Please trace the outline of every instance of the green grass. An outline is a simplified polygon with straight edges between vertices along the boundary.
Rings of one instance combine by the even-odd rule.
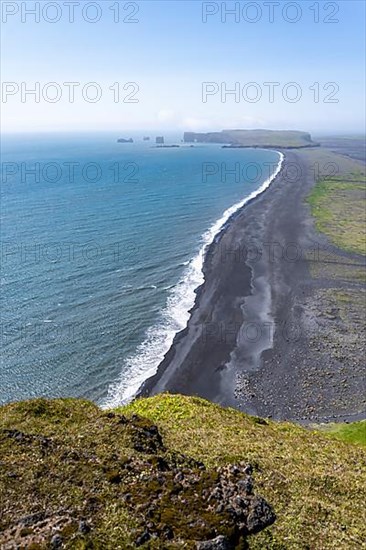
[[[308,199],[315,222],[317,230],[326,234],[333,243],[348,251],[366,255],[365,222],[366,224],[366,189],[365,185],[364,174],[360,173],[355,173],[343,178],[322,179],[315,185]]]
[[[136,547],[136,536],[148,521],[140,510],[153,491],[162,490],[156,482],[148,479],[160,460],[180,460],[190,468],[196,468],[188,457],[205,463],[208,474],[229,463],[252,463],[254,471],[255,492],[265,498],[275,510],[277,517],[275,525],[248,539],[251,550],[334,550],[363,549],[366,538],[366,525],[362,518],[364,507],[363,491],[366,481],[366,452],[362,446],[355,444],[362,427],[343,426],[336,435],[309,430],[287,422],[276,422],[246,415],[232,409],[226,409],[198,398],[165,394],[146,399],[142,399],[109,413],[86,401],[72,399],[47,401],[42,399],[0,407],[0,548],[11,537],[22,540],[24,545],[34,534],[32,526],[16,533],[19,517],[44,512],[48,519],[37,523],[37,527],[47,540],[53,528],[52,522],[57,521],[67,549],[85,550],[89,548],[98,549],[128,550]],[[184,509],[176,509],[173,501],[165,491],[161,492],[159,512],[162,518],[166,517],[185,542],[174,544],[157,539],[141,547],[153,549],[196,548],[188,526],[197,509],[200,491],[189,497]],[[139,452],[134,444],[152,423],[156,423],[163,438],[165,449],[160,449],[157,455]],[[91,533],[83,535],[77,528],[81,516],[92,526]],[[29,550],[48,549],[49,545],[32,541]],[[132,505],[126,505],[125,493],[132,495]],[[353,444],[338,440],[352,438]],[[203,508],[199,513],[208,514]]]
[[[254,465],[257,491],[274,506],[278,518],[275,525],[249,540],[251,550],[276,549],[361,549],[366,536],[366,529],[362,518],[363,500],[361,493],[366,480],[365,460],[366,454],[362,447],[335,440],[319,432],[310,431],[290,423],[279,423],[248,416],[232,409],[225,409],[198,398],[164,395],[160,395],[149,399],[136,401],[123,410],[127,412],[136,412],[150,419],[159,425],[169,447],[186,453],[212,467],[216,467],[220,464],[244,460]]]
[[[317,426],[322,431],[330,436],[347,442],[361,445],[366,447],[366,421],[360,421],[347,424],[348,423],[343,423],[337,424],[335,423]]]

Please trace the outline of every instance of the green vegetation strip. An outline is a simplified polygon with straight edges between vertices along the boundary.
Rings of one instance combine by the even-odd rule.
[[[321,232],[325,233],[334,244],[348,251],[366,255],[366,239],[365,235],[366,213],[366,190],[364,174],[359,173],[351,175],[346,178],[338,178],[324,179],[318,182],[314,187],[308,199],[311,209],[312,214],[315,219],[317,229]]]
[[[345,423],[338,424],[334,423],[323,425],[319,425],[318,428],[319,429],[330,436],[347,442],[361,445],[366,447],[366,421],[365,420],[347,424]]]

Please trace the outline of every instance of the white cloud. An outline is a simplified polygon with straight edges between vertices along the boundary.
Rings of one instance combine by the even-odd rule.
[[[181,125],[184,128],[188,130],[195,131],[208,129],[212,127],[212,120],[204,119],[203,118],[187,117],[182,120]]]
[[[163,123],[170,122],[174,122],[176,119],[176,113],[174,110],[170,109],[162,109],[157,113],[157,117],[158,121]]]

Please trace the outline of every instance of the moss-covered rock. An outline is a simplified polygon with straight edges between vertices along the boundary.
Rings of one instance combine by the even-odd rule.
[[[0,519],[0,545],[2,549],[25,548],[137,548],[195,548],[197,542],[212,539],[221,535],[232,548],[243,545],[247,536],[257,532],[274,522],[274,513],[266,501],[254,494],[250,466],[243,464],[207,469],[202,462],[165,447],[159,428],[149,420],[135,414],[128,416],[111,412],[103,412],[94,405],[78,400],[38,400],[5,406],[0,409],[0,446],[2,459],[0,473],[1,512]]]

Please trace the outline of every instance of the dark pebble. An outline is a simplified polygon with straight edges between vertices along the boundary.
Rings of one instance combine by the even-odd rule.
[[[54,535],[51,540],[51,548],[54,549],[58,549],[62,547],[63,540],[61,536],[59,535]]]
[[[137,538],[136,542],[136,546],[138,547],[142,545],[150,540],[150,535],[148,531],[145,531],[142,535]]]

